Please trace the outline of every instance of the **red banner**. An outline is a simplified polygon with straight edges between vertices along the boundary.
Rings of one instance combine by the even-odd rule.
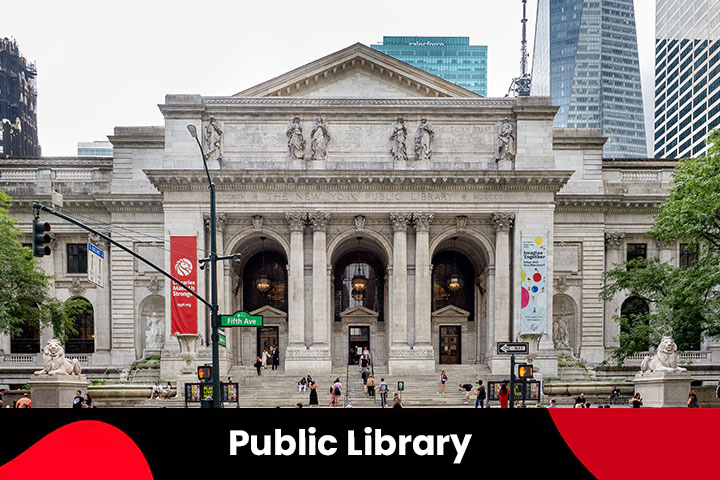
[[[197,264],[196,260],[197,254],[197,236],[170,236],[171,245],[171,274],[193,291],[197,293]],[[182,287],[172,281],[171,286],[171,334],[198,334],[197,322],[198,300]]]

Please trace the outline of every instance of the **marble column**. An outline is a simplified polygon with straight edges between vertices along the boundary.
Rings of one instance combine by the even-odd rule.
[[[327,274],[328,274],[327,255],[326,227],[331,213],[318,211],[309,214],[309,219],[313,229],[312,300],[312,343],[310,347],[312,355],[312,371],[320,371],[329,373],[331,369],[331,363],[329,333],[330,325],[329,314]]]
[[[392,291],[391,351],[395,347],[408,348],[407,335],[407,228],[411,218],[411,213],[393,213],[390,215],[394,230],[393,245],[393,268]]]
[[[288,296],[289,300],[288,325],[288,350],[306,350],[305,343],[305,309],[304,266],[304,228],[307,214],[298,212],[288,212],[286,217],[290,230],[290,248],[288,278]],[[290,359],[290,352],[286,358]]]
[[[494,343],[513,340],[510,328],[512,321],[510,312],[512,299],[511,292],[510,265],[511,260],[510,249],[510,234],[516,214],[509,212],[493,213],[492,220],[496,235],[495,254],[495,262],[494,303],[495,311],[494,315],[493,336]],[[493,353],[494,359],[490,362],[493,373],[505,371],[506,359],[495,356],[495,349],[493,344]]]
[[[429,233],[429,227],[434,215],[430,213],[413,213],[416,232],[416,241],[415,264],[416,268],[415,289],[415,334],[414,349],[428,349],[434,360],[431,339],[431,298],[432,292],[430,266]]]
[[[604,339],[603,343],[605,347],[619,346],[615,340],[621,331],[617,321],[614,320],[614,316],[620,313],[620,308],[623,298],[621,295],[617,295],[612,299],[604,302]],[[605,271],[609,271],[616,265],[621,264],[624,260],[624,232],[605,232]]]

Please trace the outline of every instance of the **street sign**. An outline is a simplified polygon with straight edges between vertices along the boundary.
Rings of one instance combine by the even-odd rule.
[[[104,251],[92,243],[88,242],[87,247],[87,267],[88,281],[96,285],[101,288],[103,288],[103,273]]]
[[[531,364],[519,364],[518,367],[518,376],[520,379],[524,379],[533,378],[534,370],[533,365]]]
[[[497,342],[497,355],[518,355],[529,354],[529,343],[525,342]]]
[[[244,311],[239,311],[232,315],[221,315],[221,327],[259,327],[263,326],[263,317],[260,315],[252,315]]]
[[[220,328],[218,329],[219,337],[219,342],[218,340],[219,346],[221,346],[227,348],[226,345],[226,337],[225,333],[224,328]]]

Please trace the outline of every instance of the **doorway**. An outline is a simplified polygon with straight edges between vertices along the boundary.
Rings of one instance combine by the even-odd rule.
[[[349,326],[348,347],[348,365],[354,365],[358,364],[360,355],[356,352],[359,346],[361,353],[364,348],[370,349],[370,326]]]
[[[461,364],[461,326],[440,326],[440,348],[439,352],[440,356],[440,364]]]
[[[271,326],[269,327],[262,327],[258,328],[257,337],[257,356],[262,357],[263,350],[267,350],[269,354],[272,346],[279,346],[279,327],[275,326]],[[272,357],[270,356],[267,360],[267,365],[272,365]]]

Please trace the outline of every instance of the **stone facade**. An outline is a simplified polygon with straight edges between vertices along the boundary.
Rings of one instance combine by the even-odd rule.
[[[226,255],[242,253],[240,260],[219,266],[219,301],[221,313],[262,310],[276,329],[261,333],[280,345],[284,370],[306,374],[346,367],[351,327],[366,327],[377,366],[387,365],[391,373],[432,371],[442,360],[488,366],[494,374],[506,372],[508,360],[494,355],[496,341],[520,340],[520,237],[543,236],[548,238],[547,329],[533,343],[532,354],[542,376],[556,377],[558,351],[553,341],[552,321],[559,313],[567,327],[570,354],[592,365],[604,361],[616,343],[617,325],[612,319],[623,301],[603,302],[598,297],[604,271],[623,259],[627,242],[648,243],[648,255],[658,253],[677,263],[678,245],[657,248],[647,235],[656,208],[666,194],[674,162],[647,160],[602,161],[603,138],[597,130],[553,129],[555,110],[549,97],[479,98],[442,80],[357,44],[234,96],[168,95],[160,107],[166,123],[162,127],[115,128],[112,159],[29,159],[0,164],[0,188],[13,195],[12,211],[24,231],[30,232],[32,200],[49,201],[52,189],[65,193],[65,211],[111,232],[113,236],[166,268],[170,260],[170,235],[198,236],[198,257],[206,256],[210,235],[204,219],[209,211],[207,182],[196,143],[185,127],[191,123],[203,132],[212,116],[222,127],[222,159],[209,159],[210,173],[218,189],[218,251]],[[144,355],[146,316],[158,313],[166,332],[162,352],[162,378],[175,378],[183,364],[178,343],[170,334],[170,282],[116,247],[108,248],[105,289],[98,289],[79,274],[68,274],[65,243],[83,243],[88,236],[70,225],[52,221],[57,240],[52,257],[42,259],[43,268],[56,275],[55,292],[58,297],[84,296],[94,307],[94,351],[83,358],[88,375],[110,368],[123,369]],[[392,154],[388,140],[399,115],[411,130],[424,117],[433,128],[432,157],[416,160],[412,154],[405,161]],[[255,363],[261,332],[227,328],[227,348],[221,349],[223,369]],[[267,305],[257,305],[252,268],[262,250],[272,256],[278,278]],[[316,119],[321,117],[331,137],[324,156],[312,159],[310,136]],[[501,166],[497,161],[502,123],[512,124],[515,157]],[[0,355],[4,355],[0,384],[14,365],[36,361],[11,352],[11,338],[0,337]],[[441,262],[449,268],[465,270],[460,295],[435,278]],[[200,307],[198,362],[209,361],[209,314]],[[305,136],[288,155],[288,126],[297,116]],[[366,275],[372,294],[350,292],[350,277]],[[206,269],[198,275],[199,293],[210,296]],[[459,341],[455,358],[440,351]],[[555,295],[561,295],[562,312],[553,312]],[[465,305],[444,305],[447,298],[461,298]],[[414,152],[412,132],[406,140],[407,151]]]

